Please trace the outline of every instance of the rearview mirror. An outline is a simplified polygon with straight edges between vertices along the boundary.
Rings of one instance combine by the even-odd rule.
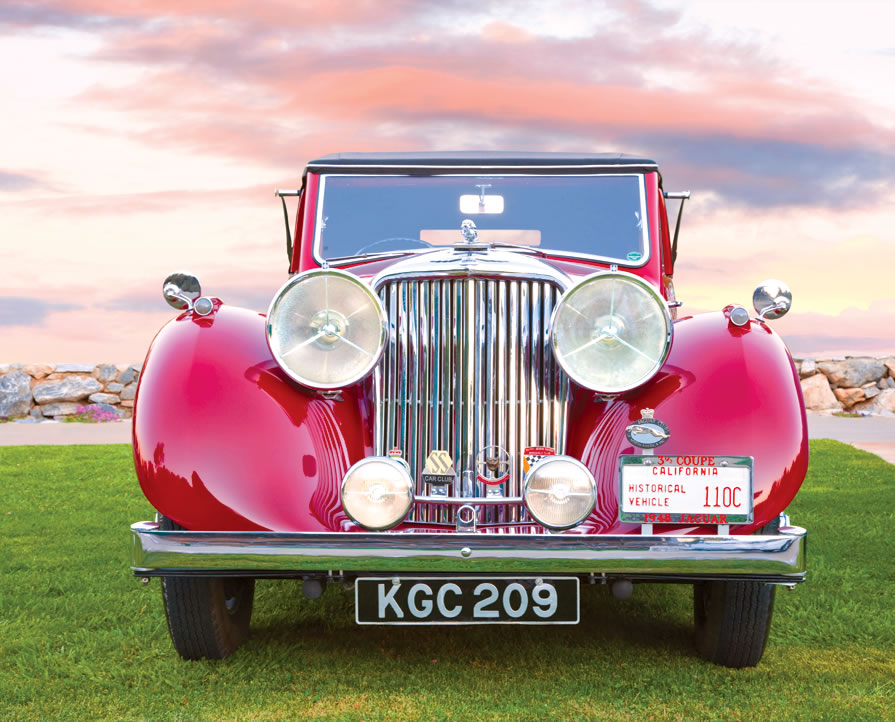
[[[176,272],[169,275],[163,282],[163,295],[167,303],[177,310],[187,310],[192,309],[194,301],[201,296],[201,288],[197,277],[189,273],[183,272]]]
[[[781,281],[773,279],[769,279],[759,284],[753,295],[753,305],[760,318],[773,320],[781,317],[789,311],[792,303],[792,293],[786,284]]]
[[[471,194],[460,196],[459,205],[460,212],[465,215],[478,214],[501,214],[504,210],[504,197],[500,195],[480,195]]]

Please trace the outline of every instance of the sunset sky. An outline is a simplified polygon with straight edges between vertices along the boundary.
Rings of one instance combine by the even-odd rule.
[[[174,314],[161,297],[162,279],[174,269],[196,272],[206,293],[262,311],[286,276],[282,213],[273,189],[298,186],[305,162],[330,151],[474,149],[629,152],[657,159],[668,190],[692,190],[683,223],[675,286],[687,312],[718,309],[731,302],[750,306],[753,286],[769,276],[783,279],[794,291],[793,309],[775,325],[796,356],[895,353],[895,38],[895,8],[888,2],[635,1],[499,2],[452,0],[435,2],[238,0],[0,0],[0,362],[130,362],[142,359],[156,330]]]

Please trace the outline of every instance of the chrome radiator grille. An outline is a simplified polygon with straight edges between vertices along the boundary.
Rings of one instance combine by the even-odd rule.
[[[478,507],[478,524],[525,522],[525,507],[509,500],[522,494],[524,447],[547,446],[563,452],[568,383],[547,344],[548,321],[562,291],[550,282],[461,277],[447,279],[386,281],[379,290],[388,316],[389,333],[386,350],[374,376],[377,396],[376,439],[378,455],[399,448],[416,482],[416,496],[488,497],[488,503]],[[509,480],[502,485],[487,485],[477,480],[476,458],[486,447],[501,446],[511,457]],[[437,449],[449,451],[459,478],[453,486],[436,488],[419,481],[429,452]],[[453,523],[457,503],[415,503],[410,521]]]

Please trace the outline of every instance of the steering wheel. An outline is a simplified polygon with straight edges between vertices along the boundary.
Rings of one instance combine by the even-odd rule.
[[[433,248],[432,244],[426,242],[416,238],[402,237],[390,237],[376,241],[365,246],[356,251],[358,255],[366,252],[378,246],[386,244],[397,244],[397,248],[380,250],[403,250],[408,243],[425,248]]]

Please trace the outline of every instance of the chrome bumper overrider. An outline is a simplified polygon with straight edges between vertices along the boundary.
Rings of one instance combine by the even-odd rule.
[[[411,572],[444,573],[538,573],[558,572],[661,579],[744,578],[787,584],[803,581],[805,575],[806,529],[794,526],[783,526],[776,535],[689,536],[677,535],[565,535],[426,533],[316,533],[159,531],[155,522],[141,522],[133,524],[133,572],[139,576],[198,574],[213,575],[300,576],[304,573],[346,574]]]

